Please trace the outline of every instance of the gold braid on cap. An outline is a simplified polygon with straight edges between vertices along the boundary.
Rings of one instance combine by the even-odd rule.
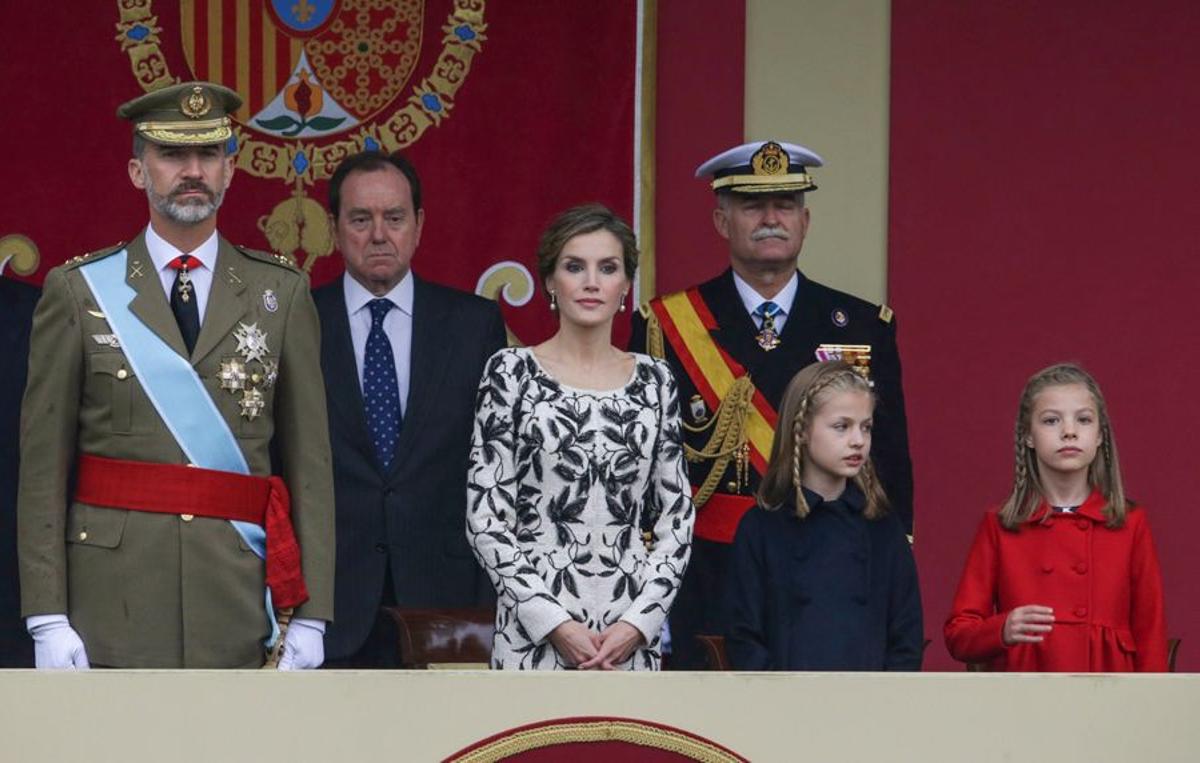
[[[734,186],[754,186],[753,190],[761,192],[785,191],[802,191],[815,187],[815,183],[807,172],[784,175],[729,175],[714,180],[711,185],[713,190]]]
[[[225,142],[232,134],[229,117],[222,117],[217,119],[186,122],[147,121],[138,123],[135,128],[138,133],[155,142],[180,145],[202,145]]]
[[[749,453],[746,431],[746,421],[755,388],[749,376],[742,376],[735,380],[713,416],[705,426],[693,427],[684,422],[683,426],[688,432],[698,433],[712,427],[713,433],[706,445],[698,450],[684,443],[685,457],[689,462],[713,461],[709,471],[693,500],[696,509],[703,506],[715,491],[731,460],[735,463],[737,480],[739,487],[747,484]]]

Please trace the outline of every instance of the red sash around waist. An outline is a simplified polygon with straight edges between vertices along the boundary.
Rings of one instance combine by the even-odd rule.
[[[308,595],[302,574],[299,545],[296,540],[290,516],[290,497],[285,483],[278,476],[260,477],[180,465],[120,460],[83,454],[79,459],[75,500],[81,503],[110,508],[179,515],[188,515],[246,522],[264,527],[266,536],[266,579],[275,608],[295,607],[307,600]]]

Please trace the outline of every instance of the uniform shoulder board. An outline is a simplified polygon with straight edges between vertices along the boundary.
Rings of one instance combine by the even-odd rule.
[[[886,305],[881,305],[878,316],[881,321],[885,323],[891,323],[894,316],[894,310]]]
[[[267,252],[253,249],[239,245],[235,245],[235,248],[242,253],[254,259],[295,270],[300,269],[295,259],[289,255]]]
[[[120,243],[68,259],[63,264],[64,268],[72,269],[88,262],[92,262],[120,251],[125,247],[125,241]]]

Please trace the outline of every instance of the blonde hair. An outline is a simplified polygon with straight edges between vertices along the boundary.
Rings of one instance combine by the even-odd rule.
[[[1015,529],[1022,523],[1029,520],[1044,496],[1036,452],[1025,443],[1031,432],[1031,421],[1036,396],[1050,386],[1082,385],[1090,394],[1097,409],[1100,429],[1101,442],[1095,457],[1088,468],[1087,478],[1089,486],[1103,494],[1107,502],[1103,510],[1107,526],[1115,529],[1123,524],[1127,510],[1127,500],[1120,472],[1117,450],[1105,401],[1097,383],[1091,375],[1075,364],[1060,363],[1039,371],[1028,380],[1021,395],[1015,429],[1015,465],[1012,491],[999,512],[1000,523],[1007,529]]]
[[[803,494],[801,480],[805,458],[805,444],[815,415],[830,393],[848,391],[862,392],[870,396],[873,404],[875,399],[869,382],[844,361],[813,363],[797,373],[786,389],[780,406],[778,423],[767,468],[757,494],[759,504],[768,510],[776,510],[794,496],[797,517],[804,519],[811,511]],[[878,519],[887,512],[887,499],[878,479],[868,453],[861,469],[853,480],[866,497],[865,518]]]

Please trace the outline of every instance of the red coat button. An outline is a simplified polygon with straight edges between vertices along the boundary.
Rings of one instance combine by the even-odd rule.
[[[1074,566],[1075,571],[1079,574],[1086,574],[1088,568],[1085,563],[1080,563]]]
[[[1074,613],[1076,616],[1081,618],[1087,616],[1087,609],[1084,607],[1079,607],[1074,610]]]
[[[1053,565],[1047,563],[1042,565],[1042,571],[1047,574],[1051,573],[1054,569]]]

